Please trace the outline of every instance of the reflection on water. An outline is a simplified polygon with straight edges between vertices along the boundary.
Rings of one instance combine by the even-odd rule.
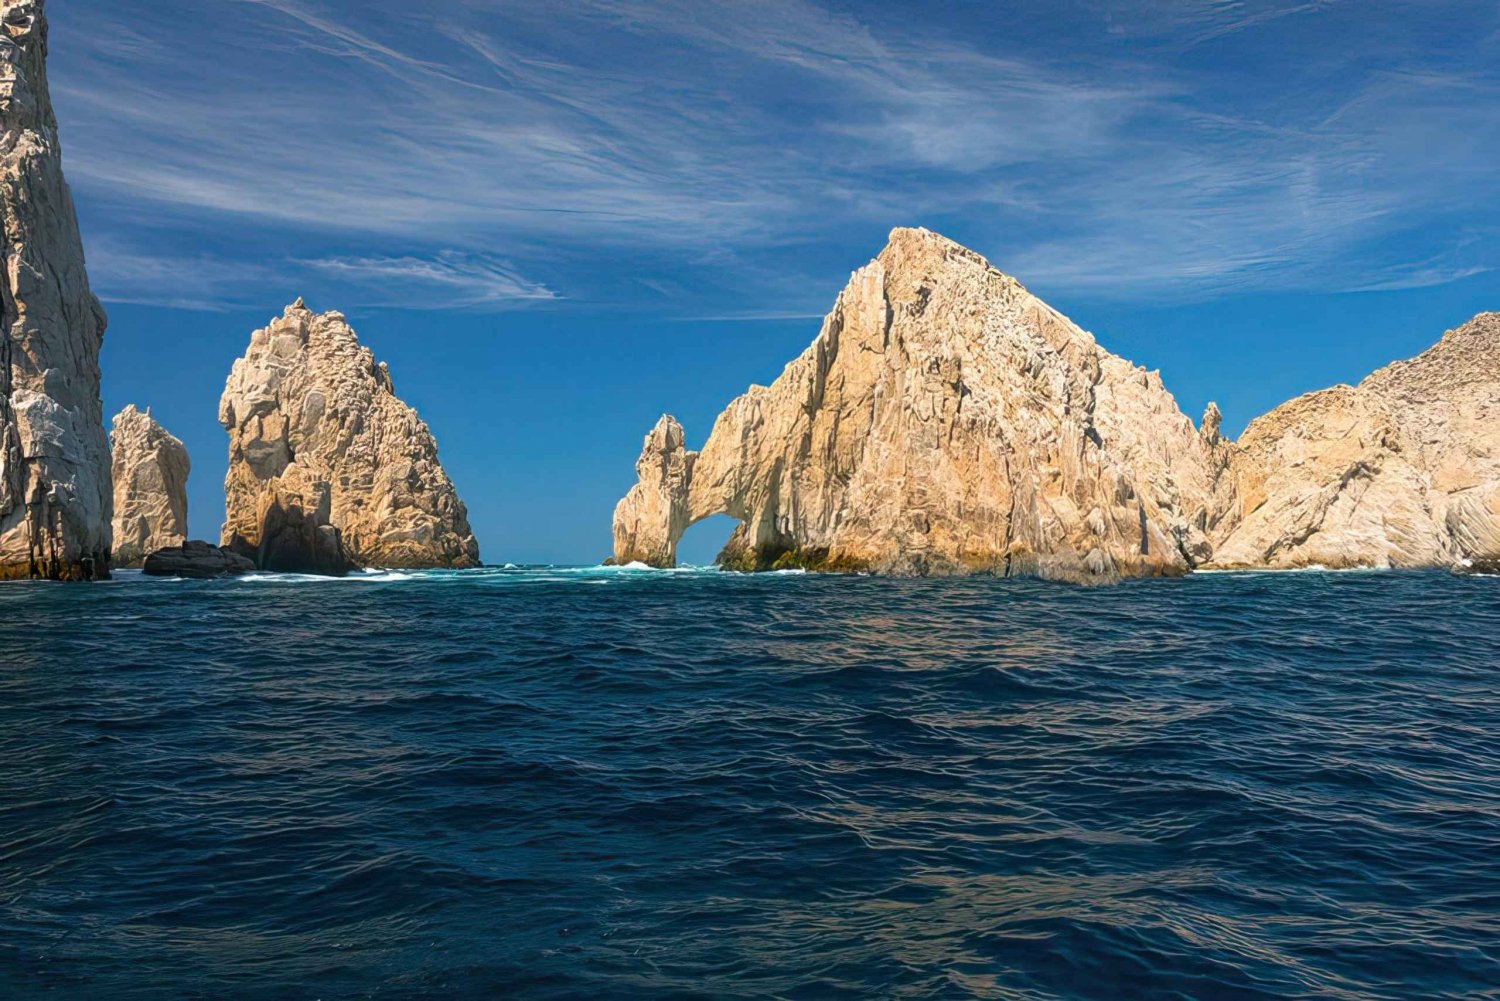
[[[916,581],[597,568],[514,568],[452,573],[371,573],[339,581],[264,576],[225,582],[120,581],[91,587],[0,587],[0,982],[5,998],[762,998],[1481,997],[1497,983],[1500,816],[1500,592],[1495,580],[1400,574],[1223,575],[1086,590],[1015,581]]]

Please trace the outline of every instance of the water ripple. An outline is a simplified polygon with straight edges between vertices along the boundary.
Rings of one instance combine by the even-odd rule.
[[[156,581],[129,574],[101,587],[0,587],[0,992],[6,999],[809,998],[1495,998],[1500,972],[1500,580],[1429,574],[1222,574],[1088,591],[1021,581],[918,581],[627,569],[507,567],[457,573],[374,573],[341,580],[260,576],[225,582]]]

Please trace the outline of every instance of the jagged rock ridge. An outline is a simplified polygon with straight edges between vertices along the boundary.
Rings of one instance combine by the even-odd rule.
[[[1500,314],[1486,313],[1451,331],[1425,354],[1381,368],[1356,386],[1339,385],[1294,399],[1252,422],[1239,440],[1233,462],[1240,500],[1215,548],[1213,564],[1225,567],[1433,567],[1496,559],[1500,554]]]
[[[187,483],[191,467],[186,447],[153,418],[148,408],[144,413],[131,404],[115,417],[110,437],[114,494],[114,566],[120,568],[137,567],[156,550],[182,546],[187,536]]]
[[[247,354],[235,363],[221,401],[219,418],[231,437],[223,544],[255,560],[262,569],[339,574],[357,566],[417,568],[476,566],[479,548],[467,521],[467,511],[438,460],[437,445],[426,424],[396,396],[386,365],[377,363],[339,312],[314,314],[300,300],[252,337]]]
[[[741,521],[720,561],[738,567],[800,566],[919,574],[998,573],[1096,582],[1124,575],[1180,574],[1209,556],[1223,497],[1234,489],[1221,479],[1229,460],[1213,420],[1200,435],[1163,386],[1160,377],[1104,351],[1089,335],[974,253],[927,230],[897,229],[879,257],[853,275],[812,345],[768,387],[754,386],[720,415],[702,451],[688,451],[678,422],[666,416],[647,437],[637,468],[639,482],[619,504],[614,518],[615,560],[671,566],[683,530],[705,517],[723,512]]]
[[[0,279],[0,578],[94,579],[108,576],[111,542],[110,455],[103,422],[98,359],[107,317],[90,290],[74,206],[63,176],[57,126],[46,80],[47,24],[42,0],[0,0],[0,208],[4,229],[4,272]]]

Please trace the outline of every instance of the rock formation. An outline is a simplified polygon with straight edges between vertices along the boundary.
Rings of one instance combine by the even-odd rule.
[[[1158,378],[1101,349],[1093,338],[970,251],[925,230],[897,229],[882,254],[852,277],[813,344],[768,387],[753,386],[718,418],[702,451],[688,451],[682,426],[665,416],[646,437],[634,486],[614,512],[615,562],[671,566],[683,531],[704,517],[724,512],[741,521],[719,561],[730,568],[800,567],[926,574],[989,572],[1089,581],[1132,575],[1181,573],[1196,568],[1493,567],[1500,558],[1500,314],[1481,314],[1417,358],[1387,366],[1355,387],[1338,386],[1295,399],[1253,422],[1238,443],[1221,437],[1219,409],[1211,405],[1196,431]]]
[[[969,250],[926,230],[897,229],[878,258],[852,276],[814,343],[768,387],[754,386],[719,417],[702,451],[688,451],[678,422],[665,416],[647,437],[637,468],[639,481],[614,512],[615,560],[670,567],[683,530],[704,517],[724,512],[740,521],[720,561],[742,569],[793,566],[916,574],[998,573],[1087,581],[1186,572],[1211,554],[1210,536],[1235,489],[1226,475],[1231,457],[1212,410],[1200,435],[1163,386],[1160,377],[1104,351],[1089,335]]]
[[[468,524],[466,509],[438,460],[436,443],[424,422],[395,395],[387,366],[377,363],[339,312],[315,314],[298,301],[266,328],[254,332],[247,354],[235,363],[220,404],[220,421],[231,436],[223,545],[255,560],[261,569],[339,574],[360,565],[409,568],[477,566],[479,548]]]
[[[187,537],[187,482],[190,470],[188,452],[182,442],[167,432],[150,414],[130,405],[115,417],[110,437],[114,494],[114,566],[118,568],[138,567],[149,554],[164,548],[181,546]]]
[[[0,207],[4,228],[4,272],[0,279],[0,578],[90,579],[108,577],[111,521],[110,456],[101,413],[99,356],[107,318],[89,288],[74,206],[62,173],[58,131],[46,81],[47,25],[42,0],[0,0]]]
[[[1221,567],[1431,567],[1500,559],[1500,314],[1487,313],[1444,335],[1439,343],[1420,356],[1382,368],[1354,387],[1342,385],[1298,397],[1252,422],[1238,443],[1232,465],[1239,492],[1238,508],[1230,513],[1211,562]]]
[[[204,579],[243,575],[255,570],[255,564],[249,559],[224,548],[213,546],[203,541],[189,541],[179,546],[163,548],[151,553],[145,558],[143,571],[146,575]]]

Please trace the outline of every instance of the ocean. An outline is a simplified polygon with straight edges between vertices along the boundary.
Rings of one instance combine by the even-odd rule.
[[[129,573],[97,586],[22,584],[0,586],[0,998],[116,1001],[177,999],[950,998],[1434,999],[1500,997],[1500,579],[1429,573],[1212,574],[1091,589],[1021,580],[939,580],[589,568],[510,568],[460,572],[372,573],[341,580],[261,576],[213,582],[157,581]]]

